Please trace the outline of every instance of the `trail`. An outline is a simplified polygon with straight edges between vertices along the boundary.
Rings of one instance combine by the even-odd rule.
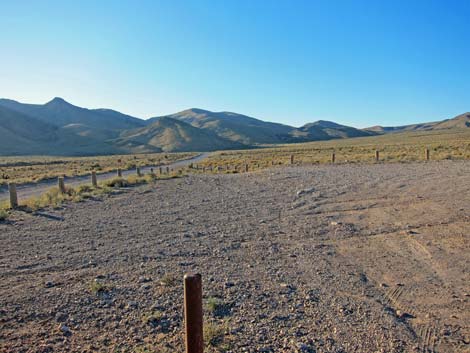
[[[51,188],[57,185],[57,178],[52,179],[48,179],[35,183],[29,183],[17,185],[17,191],[19,200],[23,200],[35,196],[42,194]],[[196,163],[208,157],[211,153],[202,153],[192,158],[178,161],[172,163],[167,165],[160,165],[141,167],[141,173],[149,173],[151,168],[157,169],[161,166],[165,168],[168,167],[173,169],[177,169],[185,167],[192,163]],[[65,177],[65,184],[68,186],[77,186],[83,184],[90,183],[90,175]],[[98,181],[102,181],[116,177],[116,171],[97,174]],[[0,187],[0,202],[8,199],[8,185],[4,185]],[[135,169],[128,170],[123,170],[122,173],[123,177],[135,174]]]

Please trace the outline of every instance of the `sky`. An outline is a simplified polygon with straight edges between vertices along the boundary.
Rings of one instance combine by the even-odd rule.
[[[375,125],[400,125],[449,118],[470,110],[470,1],[434,0],[381,1],[343,0],[216,0],[120,1],[116,0],[44,1],[0,0],[0,96],[29,103],[45,103],[57,95],[76,105],[91,108],[109,108],[142,118],[169,114],[194,107],[215,111],[232,111],[271,121],[297,126],[321,119],[359,127]]]

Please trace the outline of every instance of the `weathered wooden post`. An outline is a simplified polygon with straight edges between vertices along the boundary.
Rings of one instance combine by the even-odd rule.
[[[65,188],[64,177],[58,177],[58,186],[60,193],[64,194],[66,192]]]
[[[166,170],[166,174],[169,174],[170,170],[170,169],[167,165]]]
[[[159,167],[159,174],[162,175],[163,174],[163,170],[162,167]]]
[[[117,177],[121,178],[122,176],[122,172],[121,168],[118,168],[117,171]]]
[[[150,168],[150,174],[153,175],[154,175],[154,168]]]
[[[429,161],[430,159],[430,152],[428,148],[426,148],[425,151],[425,157],[426,161]]]
[[[245,164],[245,172],[248,172],[249,168],[248,164]]]
[[[375,153],[375,160],[378,161],[379,161],[379,157],[380,159],[379,154],[379,150],[376,150]]]
[[[335,163],[335,153],[332,153],[331,158],[331,162],[334,163]]]
[[[97,186],[97,180],[96,171],[92,171],[91,176],[92,186],[96,188]]]
[[[294,155],[291,155],[290,158],[290,164],[294,164]]]
[[[185,274],[184,279],[184,301],[185,337],[186,353],[203,353],[204,346],[203,337],[203,322],[202,299],[202,282],[200,274]]]
[[[138,177],[141,177],[141,174],[140,167],[136,167],[136,173]]]
[[[10,200],[10,208],[14,209],[18,207],[18,201],[16,185],[15,183],[9,183],[8,185]]]

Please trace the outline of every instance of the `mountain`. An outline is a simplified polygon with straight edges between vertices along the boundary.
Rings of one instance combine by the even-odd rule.
[[[99,151],[105,154],[113,153],[117,152],[116,148],[104,142],[71,133],[62,129],[22,113],[0,106],[0,155],[84,155],[95,154]]]
[[[123,132],[119,138],[113,141],[114,144],[121,147],[128,146],[143,146],[143,149],[156,149],[167,152],[194,151],[212,151],[224,149],[244,148],[245,146],[239,143],[223,138],[208,130],[200,129],[182,121],[167,117],[159,117],[161,118],[151,119],[150,124],[145,127]]]
[[[446,119],[442,121],[424,123],[407,125],[402,126],[392,127],[375,126],[364,129],[363,131],[368,131],[383,134],[387,133],[391,133],[413,131],[430,131],[448,129],[470,128],[470,113],[468,112],[450,119]]]
[[[259,120],[248,116],[230,112],[213,112],[196,108],[192,108],[181,112],[166,116],[166,117],[182,121],[200,129],[206,130],[216,134],[222,138],[246,145],[272,144],[276,143],[299,142],[292,134],[295,128],[286,125]],[[149,120],[153,121],[162,117],[158,117]]]
[[[366,131],[343,125],[339,124],[329,121],[320,120],[315,122],[307,124],[298,129],[308,134],[307,137],[311,140],[326,140],[342,138],[362,137],[376,135],[376,132],[370,131]]]
[[[299,128],[265,121],[244,115],[231,112],[215,112],[194,108],[170,115],[144,120],[109,109],[88,109],[76,106],[60,98],[55,98],[45,104],[26,104],[7,99],[0,99],[0,155],[69,155],[73,156],[113,154],[192,151],[207,151],[250,148],[266,145],[357,137],[408,131],[422,131],[448,129],[461,129],[470,127],[470,113],[466,113],[451,119],[435,122],[393,127],[376,126],[362,130],[328,121],[321,120],[307,124]]]
[[[118,136],[122,130],[135,128],[144,126],[146,124],[143,120],[120,113],[112,110],[104,109],[98,109],[92,110],[75,106],[65,101],[64,99],[57,97],[44,105],[30,104],[24,104],[16,101],[4,99],[0,99],[0,106],[2,106],[22,113],[35,118],[49,124],[59,127],[65,127],[69,125],[80,125],[82,129],[88,129],[87,136],[92,138],[95,130],[98,139],[107,138],[114,138]]]

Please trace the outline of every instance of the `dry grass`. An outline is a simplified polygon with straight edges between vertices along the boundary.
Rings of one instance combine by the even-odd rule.
[[[64,175],[69,177],[90,174],[92,170],[96,170],[98,174],[113,171],[118,167],[124,169],[132,169],[138,167],[157,165],[167,165],[177,160],[186,159],[196,155],[196,153],[158,153],[156,154],[122,155],[108,156],[84,157],[72,157],[68,158],[58,157],[36,157],[32,156],[24,157],[0,157],[0,185],[10,182],[14,182],[18,184],[36,182],[46,179],[49,179]]]
[[[332,153],[335,153],[336,163],[375,163],[375,150],[380,151],[380,162],[408,162],[425,160],[425,148],[430,149],[430,160],[456,159],[470,159],[470,129],[463,130],[450,130],[423,132],[414,132],[359,138],[274,146],[256,149],[233,151],[222,151],[213,154],[208,158],[193,167],[192,172],[202,172],[202,168],[206,168],[206,172],[240,173],[244,171],[244,167],[247,163],[250,171],[261,169],[273,166],[290,164],[290,156],[294,155],[294,164],[310,164],[331,163]]]
[[[135,175],[130,176],[127,178],[115,178],[103,181],[95,188],[88,184],[81,185],[75,188],[66,187],[66,193],[61,193],[58,187],[52,188],[42,195],[30,198],[25,200],[20,203],[20,206],[25,208],[30,211],[36,211],[48,207],[56,208],[61,207],[64,202],[80,202],[86,199],[112,193],[115,188],[122,188],[152,183],[159,179],[165,179],[169,177],[178,177],[181,175],[174,175],[158,177],[153,174],[147,174],[147,175],[139,177]],[[4,205],[0,205],[0,209],[6,210],[10,207],[5,203]]]

